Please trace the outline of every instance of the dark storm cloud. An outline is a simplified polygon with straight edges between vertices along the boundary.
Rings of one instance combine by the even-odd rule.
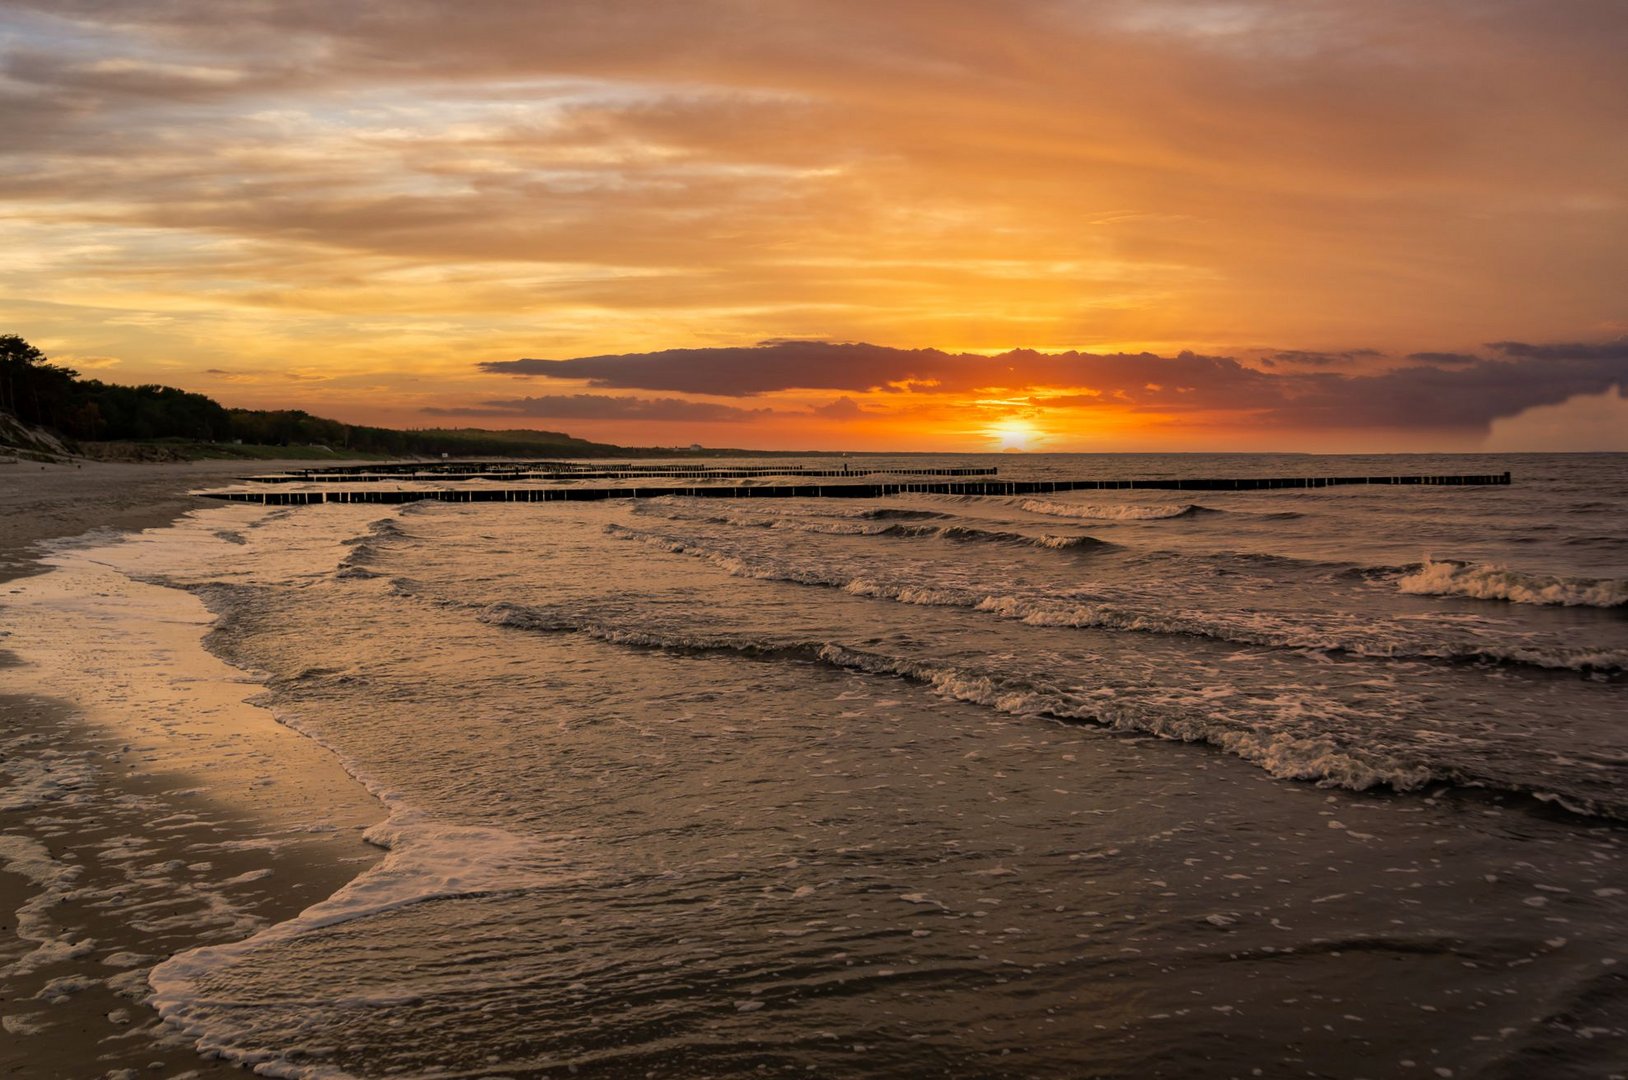
[[[534,359],[480,364],[489,373],[585,381],[598,388],[659,390],[740,397],[797,389],[941,395],[987,390],[1026,391],[1049,388],[1073,392],[1036,403],[1057,407],[1116,407],[1149,413],[1244,412],[1258,425],[1276,428],[1375,428],[1485,430],[1492,420],[1628,382],[1628,347],[1621,345],[1521,345],[1518,359],[1457,359],[1449,366],[1429,362],[1366,375],[1327,371],[1259,371],[1231,358],[1182,353],[1172,357],[1143,354],[1042,353],[1020,349],[996,356],[897,349],[861,343],[782,342],[757,346],[678,350],[551,361]]]
[[[1507,356],[1524,359],[1574,361],[1604,361],[1628,359],[1628,338],[1612,342],[1591,344],[1579,343],[1534,344],[1510,341],[1489,343],[1488,347],[1498,350]]]
[[[1018,349],[995,357],[972,354],[952,354],[934,349],[907,350],[869,344],[796,341],[756,346],[666,350],[652,353],[599,356],[562,360],[525,359],[480,363],[486,373],[582,380],[597,388],[658,390],[739,397],[793,389],[954,394],[994,387],[1127,385],[1142,388],[1151,381],[1170,385],[1166,398],[1197,391],[1210,400],[1244,403],[1251,388],[1269,388],[1268,376],[1247,368],[1232,359],[1184,353],[1168,359],[1149,354],[1048,354]]]
[[[1419,363],[1442,365],[1458,365],[1473,364],[1481,362],[1482,358],[1471,354],[1444,352],[1415,352],[1407,355],[1406,359]]]
[[[1267,366],[1272,367],[1282,364],[1322,367],[1353,364],[1360,361],[1382,357],[1384,353],[1371,349],[1357,349],[1337,352],[1298,350],[1281,350],[1264,357],[1261,362]]]
[[[907,379],[944,379],[954,368],[958,375],[979,358],[954,357],[936,350],[902,350],[860,343],[785,341],[756,346],[665,350],[653,353],[595,356],[555,361],[529,358],[481,363],[479,367],[487,373],[585,380],[600,388],[632,388],[730,396],[748,396],[794,388],[868,391]]]
[[[671,398],[646,398],[585,394],[548,395],[515,399],[486,401],[477,406],[466,408],[427,407],[421,410],[425,414],[448,416],[519,417],[585,420],[628,420],[706,422],[736,422],[762,419],[775,411],[767,408],[745,409],[726,405]]]

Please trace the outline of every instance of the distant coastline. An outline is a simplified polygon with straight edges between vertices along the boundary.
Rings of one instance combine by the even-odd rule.
[[[452,456],[645,457],[785,456],[804,452],[686,447],[629,447],[577,438],[562,432],[526,429],[434,428],[405,430],[349,424],[296,409],[258,410],[228,408],[204,395],[160,385],[129,386],[82,378],[76,370],[55,364],[19,335],[0,335],[0,456],[40,462],[82,459],[123,462],[292,459],[307,460],[379,459]]]

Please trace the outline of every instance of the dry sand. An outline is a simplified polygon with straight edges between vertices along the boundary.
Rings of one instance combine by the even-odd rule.
[[[382,808],[322,749],[243,701],[257,686],[201,648],[209,616],[195,596],[110,575],[104,580],[55,573],[32,576],[36,542],[101,529],[159,528],[202,503],[185,493],[274,463],[208,462],[164,465],[0,465],[0,664],[0,911],[0,1077],[58,1078],[245,1075],[244,1070],[201,1058],[190,1046],[171,1037],[142,1001],[150,965],[195,945],[240,939],[333,893],[379,857],[359,835],[383,816]]]

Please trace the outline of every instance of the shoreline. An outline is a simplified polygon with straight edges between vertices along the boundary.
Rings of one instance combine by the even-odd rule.
[[[115,534],[164,527],[203,505],[186,491],[242,472],[242,462],[188,464],[48,466],[5,476],[22,481],[0,485],[0,603],[7,633],[0,640],[7,692],[0,694],[0,1028],[0,1077],[242,1076],[241,1067],[202,1055],[146,1005],[150,967],[194,947],[238,941],[328,898],[384,856],[361,836],[387,812],[327,750],[246,701],[260,685],[206,650],[203,642],[215,618],[192,593],[132,581],[108,568],[48,565],[42,544],[103,529]]]
[[[0,467],[0,583],[41,571],[39,544],[78,536],[97,528],[117,532],[135,532],[166,526],[189,511],[209,505],[187,493],[197,486],[224,483],[241,474],[305,463],[220,461],[148,463],[85,462],[43,464],[28,462]]]

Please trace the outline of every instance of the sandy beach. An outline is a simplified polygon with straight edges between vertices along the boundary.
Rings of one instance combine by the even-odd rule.
[[[187,511],[207,504],[186,494],[191,490],[229,481],[235,477],[273,471],[286,465],[309,466],[310,462],[208,461],[165,463],[42,463],[24,461],[0,464],[0,583],[38,566],[34,544],[42,541],[79,535],[93,529],[132,531],[161,527]]]
[[[115,576],[90,581],[94,567],[68,570],[41,565],[38,542],[103,530],[114,533],[162,527],[201,504],[186,491],[269,465],[208,462],[152,465],[15,465],[0,473],[0,598],[6,603],[0,650],[0,1000],[0,1076],[34,1078],[243,1075],[239,1068],[201,1057],[190,1044],[167,1033],[145,1004],[147,970],[171,954],[203,944],[237,941],[330,895],[379,856],[359,835],[383,816],[379,805],[320,747],[277,723],[267,711],[245,703],[259,685],[206,652],[201,641],[213,617],[192,594]]]

